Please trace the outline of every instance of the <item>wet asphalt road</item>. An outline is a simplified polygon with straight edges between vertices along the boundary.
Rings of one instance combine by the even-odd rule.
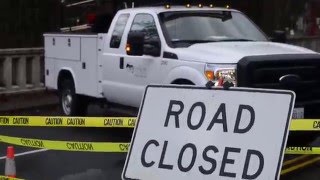
[[[93,180],[97,179],[101,180],[106,179],[116,180],[121,179],[120,177],[127,153],[92,153],[76,152],[54,151],[48,151],[42,152],[16,157],[15,159],[17,171],[17,177],[32,180],[78,180],[87,179]],[[131,137],[132,131],[131,129],[117,129],[95,128],[40,128],[32,127],[28,128],[18,127],[0,127],[1,135],[52,140],[95,142],[129,142]],[[36,115],[57,116],[61,114],[59,110],[56,106],[49,106],[38,109],[37,108],[24,110],[17,112],[2,112],[1,115]],[[89,109],[89,116],[120,116],[114,112],[109,112],[97,106],[91,106]],[[15,154],[32,151],[37,149],[15,146]],[[6,155],[6,148],[9,144],[0,143],[0,158]],[[0,160],[0,175],[4,175],[5,160]]]
[[[97,180],[120,180],[122,170],[126,157],[126,153],[92,153],[76,152],[54,151],[48,151],[42,152],[16,157],[15,159],[17,171],[17,177],[32,180]],[[20,137],[44,139],[51,140],[101,142],[129,142],[131,137],[132,130],[128,129],[85,128],[37,128],[33,127],[29,128],[15,127],[0,127],[0,134],[4,135]],[[316,163],[311,166],[282,177],[281,180],[319,180],[320,174],[319,170],[320,163]],[[34,115],[57,116],[61,115],[60,111],[57,106],[47,106],[47,107],[27,109],[26,110],[7,112],[1,112],[1,115]],[[97,106],[91,106],[89,109],[89,116],[120,116],[120,113],[105,110]],[[1,159],[6,153],[6,148],[9,144],[0,143],[0,175],[4,175],[5,160]],[[15,146],[15,154],[32,151],[37,149]],[[121,113],[122,116],[128,116],[130,115]]]

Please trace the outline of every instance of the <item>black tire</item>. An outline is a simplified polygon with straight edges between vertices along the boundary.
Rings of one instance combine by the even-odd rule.
[[[84,96],[78,95],[75,92],[75,88],[73,80],[69,79],[63,79],[59,90],[59,100],[60,108],[63,114],[67,116],[83,116],[87,114],[88,101],[87,100]]]

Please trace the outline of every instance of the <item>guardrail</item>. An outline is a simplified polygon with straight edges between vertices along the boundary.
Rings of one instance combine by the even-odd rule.
[[[20,49],[0,49],[0,94],[8,93],[17,92],[31,91],[44,88],[44,48],[22,48]]]
[[[311,37],[292,37],[288,38],[288,44],[291,44],[307,48],[313,50],[317,52],[320,52],[320,36],[313,36],[315,37],[309,36]]]

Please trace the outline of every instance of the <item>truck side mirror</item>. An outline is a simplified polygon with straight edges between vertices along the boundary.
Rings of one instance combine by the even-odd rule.
[[[157,37],[153,39],[146,40],[144,44],[144,54],[146,55],[150,55],[155,57],[159,57],[161,54],[161,43],[159,38]]]
[[[271,41],[276,42],[282,43],[286,43],[287,39],[286,37],[286,33],[287,32],[283,31],[276,30],[275,32],[274,30],[272,37],[271,36]]]
[[[128,36],[127,43],[126,51],[128,55],[137,56],[142,56],[144,53],[144,33],[140,32],[129,32]]]

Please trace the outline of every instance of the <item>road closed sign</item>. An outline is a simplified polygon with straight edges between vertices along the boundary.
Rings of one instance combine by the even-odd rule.
[[[206,180],[216,179],[221,180],[228,179],[251,179],[266,180],[279,179],[289,127],[295,99],[295,94],[290,91],[232,88],[228,90],[216,89],[208,89],[196,87],[160,86],[147,86],[140,110],[137,124],[132,138],[131,145],[122,174],[122,179],[161,180],[193,180],[197,179]]]

